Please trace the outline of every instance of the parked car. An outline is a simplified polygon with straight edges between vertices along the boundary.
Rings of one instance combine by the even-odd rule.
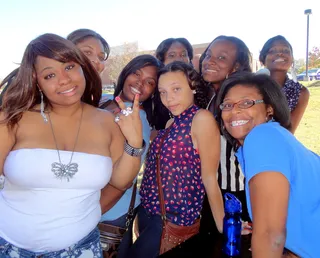
[[[320,80],[320,68],[315,68],[308,70],[308,74],[309,78],[310,81],[315,80]],[[299,81],[303,81],[305,76],[306,76],[306,71],[303,72],[298,75],[297,76],[297,80]]]

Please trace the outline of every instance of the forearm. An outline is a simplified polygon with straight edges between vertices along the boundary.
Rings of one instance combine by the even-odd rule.
[[[203,177],[203,181],[206,191],[208,198],[209,203],[217,228],[218,229],[221,234],[223,230],[223,219],[225,215],[224,212],[224,207],[222,195],[216,178],[213,174],[212,176],[205,176]]]
[[[252,252],[253,258],[281,258],[282,256],[283,251],[286,238],[286,233],[284,232],[274,232],[266,230],[263,232],[259,233],[255,232],[255,229],[253,229],[251,244],[252,244]]]
[[[121,198],[125,192],[118,189],[109,184],[108,183],[101,191],[100,203],[101,207],[102,213],[103,214],[110,210]]]
[[[118,161],[114,164],[113,169],[112,176],[110,182],[110,184],[119,190],[125,190],[129,188],[132,184],[133,181],[137,175],[140,169],[140,167],[141,157],[135,157],[131,156],[124,152]]]

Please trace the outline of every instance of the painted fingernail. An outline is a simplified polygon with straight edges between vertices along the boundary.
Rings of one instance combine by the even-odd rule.
[[[117,102],[120,101],[120,97],[118,95],[115,99]]]

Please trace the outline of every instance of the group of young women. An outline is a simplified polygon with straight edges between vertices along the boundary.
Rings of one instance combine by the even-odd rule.
[[[293,135],[308,104],[309,94],[307,88],[288,78],[287,73],[293,63],[293,51],[289,42],[281,35],[269,39],[262,48],[259,59],[270,72],[270,76],[251,72],[251,52],[242,40],[231,36],[219,36],[210,43],[200,58],[198,68],[192,66],[193,52],[192,45],[184,38],[172,38],[164,40],[157,49],[155,55],[141,55],[134,58],[125,66],[119,76],[113,99],[102,98],[102,86],[100,77],[110,52],[109,44],[97,33],[86,28],[70,33],[66,39],[53,34],[44,34],[31,41],[25,51],[20,67],[3,80],[0,111],[0,174],[4,181],[0,196],[0,257],[99,257],[106,256],[151,258],[159,255],[197,233],[222,232],[224,215],[223,194],[231,191],[243,204],[243,221],[252,220],[252,257],[281,257],[285,248],[297,256],[306,257],[317,257],[317,233],[320,229],[320,194],[312,191],[320,184],[320,157],[303,146]],[[170,222],[178,230],[184,230],[184,235],[170,235],[167,230]],[[137,176],[142,164],[144,168],[141,186],[137,185]],[[119,245],[111,245],[110,239],[117,239]],[[133,243],[133,223],[137,238]]]

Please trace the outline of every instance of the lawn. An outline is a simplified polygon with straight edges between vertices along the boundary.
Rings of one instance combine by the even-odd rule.
[[[298,139],[307,147],[316,153],[320,154],[320,116],[320,87],[308,87],[310,93],[310,97],[308,106],[297,130],[295,134]]]

